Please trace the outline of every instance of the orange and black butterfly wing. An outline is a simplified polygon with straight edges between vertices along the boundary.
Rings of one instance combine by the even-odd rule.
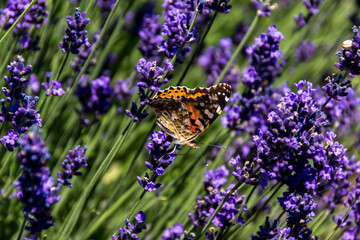
[[[231,86],[227,84],[219,84],[209,88],[196,88],[188,91],[187,96],[180,99],[180,100],[186,107],[189,113],[189,118],[188,120],[191,134],[188,136],[187,141],[191,141],[193,140],[210,126],[210,125],[220,114],[229,100],[231,93]]]
[[[189,128],[187,119],[189,118],[189,114],[185,106],[180,102],[174,99],[170,98],[158,98],[154,98],[149,100],[148,105],[155,111],[157,118],[157,123],[161,130],[168,134],[176,139],[178,139],[183,129]]]

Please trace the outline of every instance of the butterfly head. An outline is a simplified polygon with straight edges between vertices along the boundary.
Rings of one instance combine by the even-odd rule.
[[[187,141],[181,137],[175,140],[175,144],[181,145],[185,145],[191,148],[198,149],[199,147],[196,143],[195,141]]]

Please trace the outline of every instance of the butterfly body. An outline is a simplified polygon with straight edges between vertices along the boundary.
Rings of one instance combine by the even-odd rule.
[[[157,123],[160,129],[175,139],[175,144],[186,145],[192,148],[199,148],[194,140],[194,139],[210,126],[210,125],[222,111],[229,100],[231,93],[231,86],[227,84],[222,83],[208,88],[198,88],[192,89],[182,86],[172,87],[159,91],[155,97],[149,100],[148,104],[155,112],[157,116]]]

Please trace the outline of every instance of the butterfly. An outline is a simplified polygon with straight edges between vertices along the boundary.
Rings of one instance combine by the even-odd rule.
[[[231,93],[231,86],[225,83],[221,83],[214,86],[207,88],[200,87],[192,89],[182,86],[172,86],[166,89],[158,91],[157,94],[153,98],[149,99],[148,105],[155,111],[157,118],[157,124],[161,130],[175,139],[175,144],[184,145],[194,148],[199,148],[194,140],[197,137],[209,127],[212,122],[217,118],[222,111],[229,100]]]

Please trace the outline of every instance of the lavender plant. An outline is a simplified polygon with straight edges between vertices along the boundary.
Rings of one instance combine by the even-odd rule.
[[[358,13],[359,1],[267,1],[192,0],[132,1],[98,0],[39,1],[0,1],[0,75],[6,80],[1,82],[0,129],[0,239],[105,239],[111,237],[115,239],[311,239],[359,239],[359,187],[360,183],[359,138],[358,56],[359,46]],[[232,94],[223,114],[209,126],[201,121],[210,116],[207,103],[200,101],[206,90],[187,96],[194,105],[185,106],[192,114],[182,116],[184,125],[203,124],[206,130],[197,137],[200,150],[176,145],[171,137],[156,129],[154,114],[148,110],[148,102],[158,91],[171,86],[183,85],[190,88],[211,86],[221,82],[232,84]],[[172,129],[175,116],[168,115],[167,126]],[[32,130],[33,125],[42,129]]]

